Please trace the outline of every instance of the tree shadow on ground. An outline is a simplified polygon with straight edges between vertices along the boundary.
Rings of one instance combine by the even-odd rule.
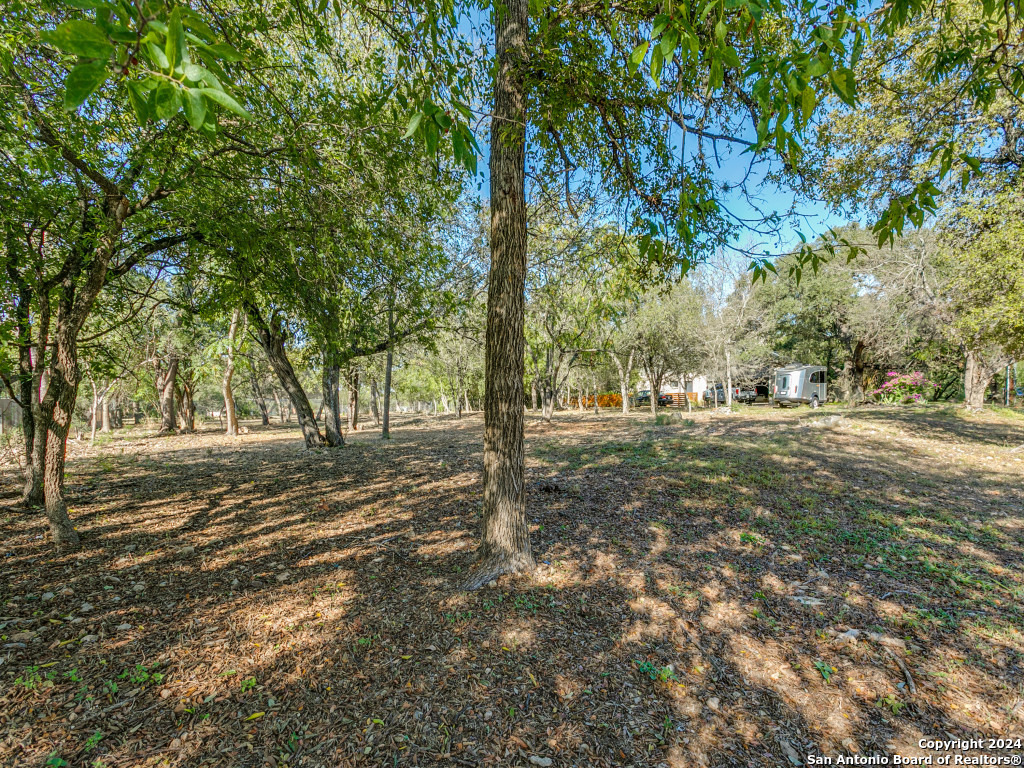
[[[789,413],[655,428],[646,418],[572,417],[528,424],[528,501],[539,568],[536,576],[466,595],[454,590],[471,565],[480,502],[480,419],[398,422],[392,442],[357,432],[342,451],[303,452],[296,432],[259,429],[235,442],[212,434],[150,443],[146,451],[106,454],[73,465],[72,506],[85,543],[79,552],[58,556],[47,547],[41,519],[7,516],[3,523],[4,680],[0,759],[38,766],[55,753],[77,767],[101,758],[108,765],[524,765],[531,756],[560,765],[781,765],[816,754],[915,752],[918,739],[1006,735],[1019,728],[1021,655],[1021,467],[988,465],[988,442],[977,443],[966,468],[937,460],[948,440],[902,416],[894,421],[909,443],[876,431],[890,423],[853,414],[833,427],[809,427]]]

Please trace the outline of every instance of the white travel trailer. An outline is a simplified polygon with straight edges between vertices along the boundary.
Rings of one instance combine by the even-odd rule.
[[[824,366],[812,366],[793,363],[775,371],[775,379],[772,394],[775,405],[782,406],[792,404],[809,404],[812,408],[816,408],[827,400],[827,372]]]

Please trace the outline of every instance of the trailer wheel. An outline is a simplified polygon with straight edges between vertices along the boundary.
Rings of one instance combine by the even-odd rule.
[[[820,403],[817,395],[813,395],[811,400],[810,405],[812,409],[816,409],[819,407]]]

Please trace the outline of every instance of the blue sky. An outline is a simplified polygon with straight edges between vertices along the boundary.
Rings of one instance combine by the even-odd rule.
[[[766,251],[773,254],[784,253],[798,246],[801,242],[798,231],[810,240],[833,227],[847,223],[847,217],[834,215],[821,201],[802,200],[795,207],[800,217],[794,221],[783,221],[776,236],[764,237],[753,231],[748,231],[738,237],[735,244],[759,252]],[[747,187],[756,191],[757,203],[763,213],[777,212],[782,216],[794,206],[794,192],[763,181],[763,175],[756,171],[748,178]],[[718,158],[720,162],[716,172],[716,180],[721,183],[736,183],[745,176],[750,155],[740,155],[740,148],[719,143]],[[474,9],[464,17],[460,26],[467,38],[475,40],[481,48],[490,53],[490,10]],[[488,152],[486,127],[482,126],[477,137],[481,150],[480,173],[471,186],[481,198],[486,198],[488,191]],[[740,192],[723,193],[722,200],[735,215],[746,218],[755,218],[761,216]],[[689,138],[688,153],[694,151],[696,140]],[[754,138],[753,127],[749,126],[747,138]],[[682,136],[676,129],[674,138],[678,141]],[[479,107],[483,112],[488,108],[488,104]]]

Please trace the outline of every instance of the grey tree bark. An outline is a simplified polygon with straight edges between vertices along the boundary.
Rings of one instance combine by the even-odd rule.
[[[527,61],[528,21],[528,0],[508,0],[493,7],[496,63],[490,154],[490,244],[491,250],[485,347],[484,457],[482,530],[477,564],[463,588],[478,589],[502,574],[529,571],[535,567],[531,549],[525,503],[524,430],[524,300],[527,254],[527,215],[525,197],[526,102],[523,71]]]
[[[158,358],[155,363],[155,380],[159,398],[161,414],[161,424],[160,433],[174,433],[177,429],[177,410],[175,406],[175,396],[178,361],[177,353],[169,352],[165,361]]]
[[[238,423],[232,386],[232,381],[235,368],[235,343],[237,338],[241,316],[241,310],[236,307],[233,312],[229,328],[225,370],[222,382],[222,393],[226,418],[226,435],[235,437],[238,433]]]
[[[306,447],[310,448],[323,447],[324,439],[319,430],[312,407],[288,357],[284,345],[284,331],[276,320],[265,321],[255,306],[247,305],[246,309],[250,320],[257,333],[257,337],[273,370],[295,409]]]

